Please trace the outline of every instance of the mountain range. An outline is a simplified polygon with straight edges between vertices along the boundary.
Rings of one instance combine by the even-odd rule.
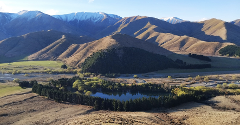
[[[61,60],[71,65],[78,66],[90,55],[94,52],[114,46],[123,46],[140,48],[149,51],[164,55],[174,52],[181,53],[192,53],[208,55],[218,55],[218,51],[222,48],[228,45],[240,45],[240,20],[236,20],[231,22],[227,22],[214,18],[199,22],[191,22],[175,17],[156,19],[158,18],[143,16],[121,17],[117,15],[98,12],[81,12],[62,15],[57,15],[51,16],[38,11],[25,11],[25,10],[18,13],[0,13],[0,56],[9,57],[13,57],[21,55],[29,56],[28,60]]]
[[[185,22],[186,21],[176,17],[167,17],[165,18],[161,18],[161,20],[163,20],[169,23],[174,24]]]

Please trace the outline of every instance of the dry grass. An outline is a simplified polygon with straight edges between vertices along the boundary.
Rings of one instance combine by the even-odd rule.
[[[126,35],[120,34],[115,34],[117,35],[113,35],[102,38],[102,39],[91,42],[84,44],[79,45],[77,50],[75,47],[77,45],[73,45],[69,47],[68,52],[73,51],[73,49],[76,49],[70,57],[63,60],[68,64],[74,66],[80,65],[80,64],[84,62],[84,60],[95,52],[102,50],[120,47],[132,47],[139,48],[144,50],[162,55],[168,55],[172,53],[172,52],[169,51],[160,47],[155,44],[151,43]]]
[[[91,107],[66,103],[58,103],[47,99],[43,97],[40,97],[33,93],[18,93],[20,94],[11,95],[0,98],[0,108],[1,106],[0,115],[0,124],[41,124],[60,125],[58,124],[67,125],[75,125],[80,124],[84,125],[95,124],[112,124],[110,125],[119,124],[144,125],[155,125],[162,124],[160,125],[179,124],[193,124],[199,125],[203,124],[214,125],[222,124],[226,125],[233,124],[240,124],[240,113],[235,111],[240,107],[239,100],[240,102],[240,96],[227,96],[229,97],[219,96],[211,99],[203,103],[198,103],[192,102],[188,103],[169,109],[155,109],[150,111],[144,112],[124,112],[102,111],[94,111]],[[239,102],[233,102],[232,99],[233,98]],[[227,107],[229,108],[222,108]]]
[[[211,125],[235,125],[240,124],[240,113],[237,111],[235,111],[236,106],[238,109],[240,106],[240,105],[233,102],[227,98],[223,96],[218,96],[209,100],[208,101],[207,105],[200,103],[193,102],[184,104],[181,105],[176,107],[169,110],[170,113],[169,113],[172,118],[176,118],[183,117],[183,116],[187,117],[183,122],[187,124],[196,125],[204,125],[202,124]]]
[[[236,58],[223,57],[219,57],[209,56],[212,61],[211,62],[203,61],[196,59],[188,57],[188,55],[174,54],[170,54],[172,55],[167,56],[173,60],[179,59],[182,60],[188,64],[211,64],[213,68],[212,71],[219,71],[224,70],[222,71],[238,70],[240,69],[240,59]],[[201,72],[201,69],[200,70]]]

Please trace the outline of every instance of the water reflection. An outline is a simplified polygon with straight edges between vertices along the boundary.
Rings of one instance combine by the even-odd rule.
[[[144,97],[147,98],[151,97],[156,98],[160,97],[158,96],[168,95],[171,93],[149,93],[131,92],[124,91],[122,92],[103,92],[105,93],[99,92],[93,93],[91,96],[99,97],[109,99],[114,99],[122,101],[124,101],[132,99],[136,99]]]

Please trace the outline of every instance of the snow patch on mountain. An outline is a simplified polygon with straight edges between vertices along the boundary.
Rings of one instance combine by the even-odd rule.
[[[161,18],[161,20],[163,20],[167,22],[173,24],[175,24],[180,23],[185,21],[181,19],[176,17],[167,17],[165,18]]]
[[[61,20],[68,22],[76,20],[81,21],[85,20],[89,20],[96,23],[96,22],[100,21],[105,18],[108,17],[114,18],[118,18],[121,19],[121,17],[113,14],[108,14],[101,12],[79,12],[75,13],[60,15],[56,15],[52,16],[54,17]]]
[[[32,18],[40,17],[44,15],[45,15],[45,14],[39,11],[30,11],[25,10],[18,12],[16,17],[14,18],[27,18],[29,20],[34,19]]]
[[[0,12],[0,20],[3,19],[8,19],[6,20],[10,21],[17,17],[19,15],[15,13],[10,13]]]

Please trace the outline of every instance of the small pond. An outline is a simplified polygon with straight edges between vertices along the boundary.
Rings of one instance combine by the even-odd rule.
[[[167,96],[171,93],[160,93],[156,94],[155,92],[155,94],[149,93],[143,93],[145,94],[141,93],[137,92],[138,93],[122,92],[113,92],[115,93],[111,92],[105,93],[99,92],[95,92],[97,93],[93,93],[91,96],[104,98],[109,99],[114,99],[122,101],[124,101],[132,99],[136,99],[144,97],[147,98],[151,97],[158,98],[160,96]]]

